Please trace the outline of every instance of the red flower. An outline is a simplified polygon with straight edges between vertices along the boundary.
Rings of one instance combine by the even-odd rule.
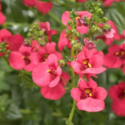
[[[52,43],[48,43],[44,46],[42,46],[40,47],[38,53],[40,57],[41,55],[41,59],[39,60],[44,61],[45,61],[50,54],[53,54],[57,56],[58,60],[62,59],[62,57],[61,53],[60,53],[55,50],[56,44],[55,42],[50,42]]]
[[[71,47],[71,43],[69,39],[68,39],[66,34],[65,31],[64,29],[61,33],[58,44],[58,48],[61,52],[65,46],[67,46],[69,50]]]
[[[83,49],[77,56],[77,60],[71,62],[71,65],[75,72],[80,75],[87,74],[93,75],[102,73],[103,72],[107,69],[101,66],[103,66],[103,60],[104,56],[102,52],[100,50],[99,52],[95,49],[88,50],[86,47],[83,47]]]
[[[51,2],[46,2],[35,0],[23,0],[24,5],[32,7],[36,6],[39,12],[41,12],[42,14],[46,14],[52,9],[52,5],[53,6]]]
[[[1,7],[2,9],[1,4],[0,2],[0,25],[4,24],[6,20],[6,18],[1,11]]]
[[[102,0],[104,5],[108,7],[108,6],[112,6],[110,5],[115,1],[113,0]]]
[[[121,38],[121,36],[119,34],[117,29],[115,25],[112,21],[108,21],[108,23],[107,24],[111,26],[111,29],[109,31],[105,31],[107,32],[103,31],[106,32],[104,34],[104,35],[99,36],[95,39],[101,39],[106,43],[104,44],[108,45],[112,44],[114,39],[116,40],[120,40]],[[101,25],[100,23],[99,26],[103,27],[102,23]]]
[[[36,53],[32,51],[33,48],[29,46],[23,45],[22,45],[19,50],[20,51],[12,51],[9,56],[9,60],[10,66],[17,70],[25,69],[27,71],[32,71],[35,65],[37,65],[39,63],[39,59],[35,56],[37,55],[33,53]]]
[[[125,59],[125,44],[121,44],[123,45],[118,46],[120,45],[115,45],[111,46],[108,50],[108,54],[105,55],[104,60],[104,65],[109,68],[116,68],[121,67]]]
[[[2,41],[6,41],[10,36],[12,36],[10,32],[9,31],[5,29],[1,29],[0,32],[0,44]]]
[[[51,54],[50,54],[46,60],[46,62],[39,63],[37,66],[35,66],[32,72],[32,77],[34,82],[38,85],[42,87],[42,86],[46,86],[53,87],[57,85],[59,83],[61,74],[62,74],[62,70],[58,64],[58,60],[56,56],[57,55]]]
[[[40,29],[45,33],[46,36],[47,34],[48,41],[51,42],[51,39],[52,35],[59,33],[58,32],[58,31],[51,29],[50,28],[50,23],[48,22],[42,23],[44,22],[40,22],[39,25]]]
[[[125,116],[125,82],[119,82],[118,85],[114,85],[110,87],[109,91],[109,95],[113,101],[112,102],[112,109],[116,115],[123,116]]]
[[[53,5],[52,4],[51,2],[46,2],[40,1],[36,1],[36,4],[38,11],[42,13],[42,14],[46,14],[51,10]]]
[[[34,7],[36,4],[36,0],[23,0],[24,5],[27,6]]]
[[[78,15],[78,17],[76,17],[77,25],[77,31],[81,34],[86,34],[88,32],[89,28],[88,24],[85,22],[85,17],[89,19],[91,19],[91,14],[87,11],[80,11],[76,12]],[[70,18],[69,11],[67,11],[63,13],[62,16],[62,22],[64,25],[68,25],[67,24],[69,20],[72,21]]]
[[[90,79],[88,83],[84,80],[80,80],[78,84],[78,88],[73,88],[71,91],[71,95],[74,100],[77,101],[77,106],[79,110],[82,110],[90,112],[97,112],[103,110],[105,106],[104,99],[105,99],[107,95],[107,91],[103,88],[101,87],[97,87],[97,86],[96,82],[91,79]]]
[[[66,85],[66,84],[69,80],[69,75],[67,73],[63,72],[61,76],[61,78],[59,82],[56,86],[52,87],[46,86],[47,87],[42,87],[41,89],[41,93],[43,96],[44,97],[48,99],[55,100],[59,99],[65,94],[65,90],[64,85]]]
[[[86,48],[90,49],[94,49],[96,46],[96,44],[88,39],[89,38],[84,38],[84,44]]]
[[[24,40],[24,39],[20,34],[16,34],[12,36],[10,32],[8,30],[4,29],[3,28],[0,32],[1,33],[0,38],[0,43],[3,42],[6,44],[6,48],[5,49],[6,51],[2,53],[0,53],[0,56],[3,56],[6,52],[7,50],[14,51],[18,51],[22,44],[23,44]]]

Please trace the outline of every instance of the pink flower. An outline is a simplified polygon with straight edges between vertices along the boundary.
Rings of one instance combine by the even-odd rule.
[[[125,82],[119,82],[118,85],[114,85],[109,88],[109,95],[113,101],[112,102],[112,109],[116,115],[123,116],[125,116]]]
[[[114,21],[109,20],[107,24],[108,24],[112,27],[111,28],[115,30],[114,35],[114,39],[116,40],[120,40],[121,36],[120,36],[118,31],[114,23],[112,22]]]
[[[108,7],[111,6],[114,1],[118,2],[122,0],[102,0],[104,5]]]
[[[41,89],[41,93],[43,96],[43,97],[48,99],[55,100],[59,99],[65,94],[65,90],[64,85],[66,85],[66,84],[69,80],[69,75],[67,73],[63,72],[61,76],[61,78],[59,82],[56,86],[52,87],[46,86],[47,87],[42,87]]]
[[[46,36],[47,34],[48,41],[51,42],[51,39],[52,35],[59,33],[58,32],[58,31],[51,29],[50,28],[50,23],[48,22],[42,23],[44,22],[40,22],[39,25],[40,29],[45,33]]]
[[[95,49],[88,50],[86,47],[83,47],[83,50],[77,55],[77,59],[71,62],[71,65],[75,72],[80,75],[87,74],[93,75],[102,73],[103,72],[107,69],[103,67],[102,68],[103,64],[104,59],[103,61],[104,56],[102,52],[100,50],[99,52]]]
[[[41,12],[42,14],[46,14],[52,9],[52,5],[53,6],[51,2],[45,2],[37,0],[23,0],[24,5],[27,6],[33,7],[36,6],[39,12]]]
[[[22,44],[23,44],[24,40],[24,39],[20,34],[16,34],[14,35],[10,37],[8,37],[10,38],[6,40],[6,44],[8,45],[8,49],[10,49],[12,51],[18,51]]]
[[[104,44],[108,45],[112,44],[114,39],[116,40],[120,40],[121,38],[121,36],[119,34],[117,29],[112,21],[108,21],[108,23],[107,24],[111,26],[111,29],[110,30],[105,32],[104,35],[99,36],[95,39],[101,39],[106,43]],[[103,29],[103,25],[100,24],[100,25]]]
[[[84,38],[84,44],[86,48],[90,49],[94,49],[96,46],[97,45],[93,42],[88,40],[88,38]]]
[[[121,44],[123,45],[118,46],[120,45],[115,45],[111,46],[108,50],[108,54],[105,55],[104,60],[104,65],[109,68],[117,68],[122,66],[123,62],[125,59],[125,44]]]
[[[7,39],[11,36],[12,36],[10,32],[9,31],[5,29],[1,29],[0,32],[0,44],[2,41],[6,41],[6,39]]]
[[[6,52],[7,50],[14,51],[18,51],[22,44],[23,44],[24,40],[24,39],[20,34],[16,34],[12,36],[10,32],[5,29],[2,29],[0,32],[1,33],[0,37],[0,41],[5,43],[6,45],[5,51],[6,49],[6,51],[2,53],[0,53],[0,56],[3,56]]]
[[[27,6],[34,7],[36,4],[36,0],[23,0],[24,5]]]
[[[115,1],[113,0],[102,0],[104,5],[108,7],[112,5],[111,4]]]
[[[53,87],[57,85],[59,83],[61,74],[62,74],[62,70],[59,65],[58,63],[58,59],[57,59],[56,55],[52,54],[50,54],[46,60],[46,62],[39,63],[37,66],[35,66],[32,72],[32,76],[33,80],[37,85],[42,87],[45,86]]]
[[[111,29],[103,35],[107,38],[113,38],[115,33],[115,30],[113,29]]]
[[[85,17],[89,19],[91,19],[91,14],[87,11],[80,11],[76,12],[78,15],[78,17],[76,17],[77,25],[77,31],[81,34],[86,34],[88,32],[89,28],[88,24],[85,22]],[[62,22],[64,25],[68,25],[67,24],[69,20],[72,21],[70,18],[69,11],[65,11],[62,15]]]
[[[6,18],[1,11],[1,7],[2,9],[1,4],[0,2],[0,25],[4,24],[6,20]]]
[[[32,47],[24,45],[22,45],[19,50],[20,51],[12,51],[9,56],[9,63],[11,67],[17,70],[19,70],[23,69],[27,71],[32,71],[35,66],[39,63],[39,60],[36,56],[35,52],[32,51]]]
[[[36,1],[36,6],[39,12],[41,12],[42,14],[46,14],[52,9],[52,5],[53,6],[51,2],[46,2],[40,1]]]
[[[69,39],[68,39],[65,31],[64,29],[61,33],[60,38],[59,36],[58,48],[61,52],[65,46],[68,47],[69,50],[71,47],[71,43]]]
[[[84,80],[80,80],[78,84],[78,88],[73,88],[71,91],[71,95],[74,100],[77,101],[77,106],[79,110],[82,110],[90,112],[97,112],[103,110],[105,106],[104,99],[105,99],[107,95],[107,91],[105,89],[101,87],[97,87],[97,83],[91,79],[88,82],[88,83]]]
[[[41,61],[45,61],[50,54],[53,54],[57,56],[58,60],[62,59],[62,57],[61,53],[60,53],[55,50],[56,44],[55,42],[50,42],[52,43],[47,43],[45,46],[41,46],[39,49],[38,53],[41,57],[40,61],[41,59]]]

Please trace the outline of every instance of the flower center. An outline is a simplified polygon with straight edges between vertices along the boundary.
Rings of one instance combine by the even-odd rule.
[[[121,55],[125,55],[125,51],[122,50],[121,53]]]
[[[87,61],[89,60],[84,60],[83,63],[84,64],[86,68],[91,68],[93,66]]]
[[[84,93],[85,91],[85,95],[86,94],[90,97],[92,97],[91,89],[85,89]]]
[[[22,57],[23,60],[24,58],[25,63],[28,64],[31,62],[30,59],[30,55],[28,54],[24,54]]]
[[[119,98],[121,99],[125,99],[125,89],[120,93]]]
[[[50,73],[52,71],[49,69],[45,72]]]
[[[116,52],[115,55],[118,56],[121,60],[125,59],[125,51],[123,50],[119,51],[121,52]]]

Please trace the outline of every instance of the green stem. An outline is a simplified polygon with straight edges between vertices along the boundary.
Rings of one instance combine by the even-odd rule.
[[[76,106],[76,102],[77,101],[73,100],[72,108],[70,113],[68,121],[68,125],[72,125],[72,121],[75,110]],[[75,73],[73,69],[71,69],[72,79],[72,88],[76,87],[75,86]],[[74,57],[74,47],[72,46],[71,54],[72,54],[71,58],[73,61]]]
[[[75,110],[76,106],[76,102],[77,101],[73,100],[72,108],[69,116],[69,121],[68,125],[72,125],[72,121]]]

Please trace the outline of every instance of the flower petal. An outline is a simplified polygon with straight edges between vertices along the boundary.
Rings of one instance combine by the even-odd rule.
[[[77,104],[77,106],[79,110],[83,110],[89,112],[96,112],[100,111],[104,109],[105,105],[104,101],[96,99],[88,98],[86,98],[86,99],[78,101]]]
[[[45,98],[53,100],[58,100],[59,99],[65,94],[65,90],[63,85],[59,84],[58,85],[52,88],[48,87],[42,87],[41,89],[41,93],[43,96]]]

